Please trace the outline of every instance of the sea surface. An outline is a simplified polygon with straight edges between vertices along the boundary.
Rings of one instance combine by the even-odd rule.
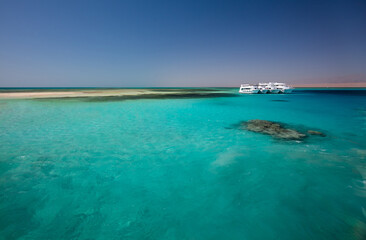
[[[223,89],[233,94],[225,97],[166,99],[145,99],[113,101],[62,100],[0,99],[0,239],[242,239],[313,239],[366,239],[366,90],[296,90],[290,95],[238,95],[236,89]],[[243,129],[239,124],[252,119],[261,119],[279,122],[299,131],[315,130],[323,132],[326,136],[309,136],[302,141],[286,141]]]

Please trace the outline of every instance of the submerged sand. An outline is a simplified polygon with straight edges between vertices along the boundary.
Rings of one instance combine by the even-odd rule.
[[[122,100],[126,99],[157,98],[176,98],[174,97],[184,98],[211,97],[228,96],[232,96],[233,94],[221,89],[150,89],[96,89],[84,90],[86,89],[78,90],[51,90],[41,89],[39,90],[17,90],[0,92],[0,98],[15,99],[65,99],[84,98],[90,100]]]

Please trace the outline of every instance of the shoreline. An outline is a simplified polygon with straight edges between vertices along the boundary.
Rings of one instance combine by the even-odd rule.
[[[224,90],[215,88],[210,89],[206,88],[180,89],[173,88],[169,89],[164,88],[154,89],[144,89],[139,89],[70,89],[70,91],[59,89],[55,91],[54,89],[19,89],[15,91],[12,88],[8,91],[0,90],[0,99],[74,99],[105,100],[117,100],[140,99],[150,99],[173,98],[199,98],[218,97],[233,96],[234,94]]]
[[[231,91],[227,91],[238,87],[206,87],[202,88],[194,87],[192,88],[0,88],[0,99],[56,99],[95,98],[136,99],[147,98],[151,99],[154,98],[189,98],[210,97],[231,96],[236,95]],[[366,83],[360,83],[356,87],[355,85],[335,84],[311,84],[293,85],[296,89],[303,90],[301,89],[332,90],[330,89],[338,90],[342,89],[349,90],[366,90]]]
[[[293,84],[292,86],[296,88],[366,88],[366,82],[357,82],[353,83],[324,83],[306,84]]]

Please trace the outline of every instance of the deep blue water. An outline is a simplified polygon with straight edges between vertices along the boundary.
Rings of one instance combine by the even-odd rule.
[[[0,239],[366,239],[366,90],[297,90],[291,95],[245,95],[229,97],[183,99],[142,100],[89,102],[80,100],[0,100]],[[300,131],[315,130],[325,133],[326,137],[310,136],[303,141],[283,141],[237,128],[239,123],[251,119],[262,119],[280,122]]]

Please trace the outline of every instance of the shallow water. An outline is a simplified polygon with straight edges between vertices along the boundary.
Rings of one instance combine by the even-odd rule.
[[[356,90],[303,90],[288,95],[246,95],[231,97],[168,99],[150,99],[119,101],[49,100],[0,100],[0,239],[366,239],[366,91]],[[300,131],[310,129],[325,132],[326,137],[310,136],[301,142],[277,140],[269,136],[238,129],[238,123],[252,119],[262,119],[281,122]]]

